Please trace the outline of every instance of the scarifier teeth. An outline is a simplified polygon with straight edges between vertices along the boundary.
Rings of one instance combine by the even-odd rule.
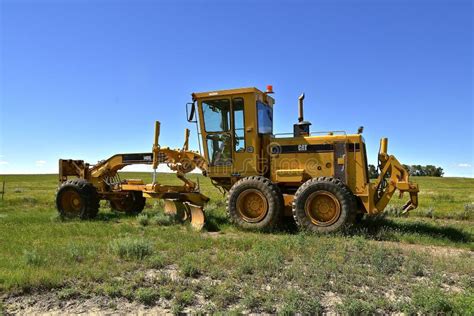
[[[415,208],[411,200],[408,200],[402,208],[402,215],[406,214],[410,211],[414,209],[415,209]]]

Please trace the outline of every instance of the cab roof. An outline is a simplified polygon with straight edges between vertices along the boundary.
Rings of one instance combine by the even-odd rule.
[[[193,99],[198,99],[217,96],[222,95],[233,95],[237,94],[254,93],[264,95],[265,93],[258,89],[254,87],[249,87],[245,88],[241,88],[222,90],[217,90],[205,92],[198,92],[192,93]]]

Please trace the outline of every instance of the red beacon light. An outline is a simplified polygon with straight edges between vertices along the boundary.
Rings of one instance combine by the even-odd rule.
[[[268,94],[272,94],[274,93],[273,88],[273,86],[271,85],[267,85],[266,90],[266,92],[264,93]]]

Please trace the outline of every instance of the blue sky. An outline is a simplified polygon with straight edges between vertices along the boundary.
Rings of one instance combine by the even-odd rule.
[[[192,128],[193,143],[197,149],[195,129],[185,121],[185,105],[192,92],[251,86],[262,88],[271,83],[275,91],[275,131],[290,132],[297,117],[297,96],[305,91],[305,117],[313,123],[312,130],[346,130],[353,133],[362,124],[371,162],[375,162],[379,137],[389,137],[389,152],[394,154],[405,164],[440,164],[450,176],[473,176],[473,31],[472,20],[473,6],[471,1],[215,1],[22,1],[0,0],[0,90],[0,173],[38,173],[57,172],[57,158],[75,158],[95,162],[119,152],[143,152],[151,149],[154,119],[162,122],[161,145],[181,147],[184,127]]]

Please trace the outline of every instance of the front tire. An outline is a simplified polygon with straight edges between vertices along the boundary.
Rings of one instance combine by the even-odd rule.
[[[99,199],[96,188],[90,183],[83,179],[73,179],[62,183],[58,190],[56,197],[56,206],[61,217],[66,218],[71,218],[78,217],[82,219],[88,219],[96,217],[99,210]]]
[[[319,233],[329,233],[338,231],[344,228],[347,224],[352,224],[355,218],[356,206],[356,201],[354,196],[350,190],[344,183],[337,179],[326,177],[321,177],[309,180],[302,185],[296,192],[293,204],[293,216],[299,228],[308,231]]]
[[[233,223],[243,229],[256,230],[271,230],[277,225],[282,215],[283,203],[283,198],[278,187],[272,183],[269,179],[259,176],[254,176],[243,178],[233,185],[228,194],[227,201],[227,211]]]

